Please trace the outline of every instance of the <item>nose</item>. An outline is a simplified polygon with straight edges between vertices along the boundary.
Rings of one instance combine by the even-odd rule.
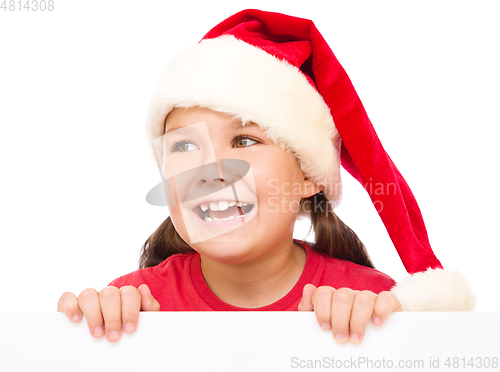
[[[215,162],[201,166],[199,169],[198,181],[202,183],[223,183],[223,187],[227,187],[241,179],[250,171],[250,165],[247,161],[240,159],[220,159],[216,162]]]
[[[190,190],[183,200],[184,202],[195,199],[200,198],[219,191],[232,185],[244,177],[250,171],[250,164],[244,160],[236,159],[220,159],[219,161],[199,166],[176,175],[166,180],[165,181],[167,197],[167,202],[171,203],[175,199],[173,195],[173,187],[168,185],[172,184],[171,179],[175,180],[175,189],[183,195],[183,191]],[[167,196],[171,194],[170,200]]]
[[[199,167],[199,170],[196,182],[206,184],[220,184],[224,183],[224,178],[221,171],[219,167],[220,162],[215,162],[206,164]],[[229,177],[229,174],[226,174],[226,177]]]
[[[247,161],[239,159],[219,159],[219,161],[203,165],[197,168],[198,172],[194,180],[196,184],[196,191],[194,191],[193,198],[200,198],[223,189],[229,187],[243,178],[249,171],[250,165]]]
[[[190,199],[197,199],[222,190],[223,189],[236,181],[235,175],[231,172],[223,172],[221,161],[211,163],[202,165],[192,171],[196,173],[193,179],[195,187],[190,187],[191,192],[190,195]]]

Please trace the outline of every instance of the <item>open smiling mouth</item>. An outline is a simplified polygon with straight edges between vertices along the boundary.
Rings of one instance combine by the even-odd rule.
[[[202,220],[210,222],[213,221],[221,221],[237,219],[243,217],[247,214],[253,209],[254,205],[248,203],[232,201],[216,201],[214,202],[201,204],[195,207],[193,210]]]

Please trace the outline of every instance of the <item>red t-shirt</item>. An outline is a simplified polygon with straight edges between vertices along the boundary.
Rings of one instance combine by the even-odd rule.
[[[343,260],[331,258],[312,250],[305,241],[293,240],[306,250],[307,256],[304,269],[299,279],[291,291],[274,303],[258,308],[242,308],[228,304],[219,299],[209,288],[202,274],[200,263],[200,254],[195,252],[176,254],[169,257],[164,261],[156,266],[139,270],[115,279],[108,285],[119,287],[130,285],[137,287],[143,284],[148,284],[152,294],[159,303],[161,311],[297,311],[302,295],[303,288],[306,284],[310,283],[316,286],[331,286],[337,289],[346,287],[357,290],[369,290],[375,293],[391,289],[396,283],[392,278],[376,270]]]

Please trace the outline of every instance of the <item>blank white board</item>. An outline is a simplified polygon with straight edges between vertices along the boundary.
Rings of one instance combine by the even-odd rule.
[[[336,344],[329,331],[319,329],[313,312],[157,312],[153,313],[141,313],[138,330],[133,334],[124,334],[119,342],[112,344],[103,339],[95,340],[89,334],[85,320],[73,325],[62,313],[0,313],[0,371],[232,371],[284,371],[336,369],[377,370],[474,370],[499,370],[500,346],[500,313],[431,312],[427,313],[409,312],[392,314],[382,327],[368,326],[362,345]]]

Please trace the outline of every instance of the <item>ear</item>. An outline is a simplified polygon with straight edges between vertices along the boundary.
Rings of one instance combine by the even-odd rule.
[[[323,189],[323,186],[317,184],[311,180],[307,177],[304,176],[304,178],[302,184],[302,190],[301,197],[303,198],[307,198],[318,193],[319,192]]]

